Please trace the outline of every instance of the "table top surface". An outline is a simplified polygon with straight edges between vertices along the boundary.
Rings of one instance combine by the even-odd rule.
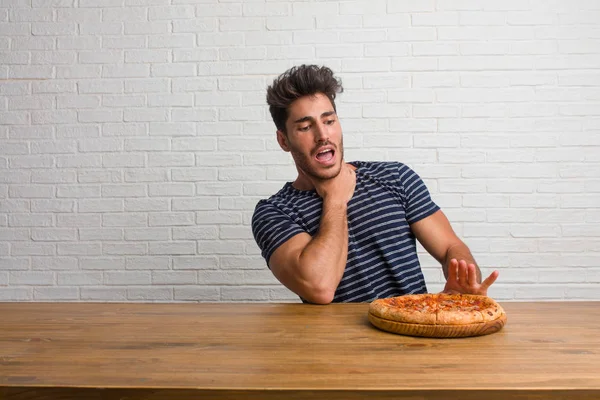
[[[381,331],[372,326],[367,320],[368,304],[335,304],[324,306],[300,304],[206,304],[40,303],[0,303],[0,387],[169,388],[215,390],[418,390],[422,389],[457,390],[600,390],[600,302],[502,302],[509,320],[502,330],[491,335],[468,338],[440,339],[409,337]]]

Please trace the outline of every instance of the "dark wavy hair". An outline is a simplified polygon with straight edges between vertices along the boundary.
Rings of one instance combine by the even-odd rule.
[[[336,94],[343,92],[341,80],[335,77],[333,71],[329,68],[324,66],[310,65],[299,65],[291,68],[276,78],[268,88],[266,98],[272,118],[278,130],[287,133],[285,124],[288,117],[288,108],[292,102],[301,97],[306,96],[311,96],[321,93],[327,96],[331,102],[334,109],[336,111],[335,101]]]

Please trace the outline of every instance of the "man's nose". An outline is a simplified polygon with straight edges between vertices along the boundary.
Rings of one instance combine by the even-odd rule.
[[[320,122],[316,122],[318,123],[315,123],[314,133],[315,139],[316,142],[327,141],[328,139],[328,130],[326,125]]]

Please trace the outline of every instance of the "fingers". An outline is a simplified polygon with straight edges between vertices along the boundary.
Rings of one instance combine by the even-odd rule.
[[[447,280],[450,281],[456,281],[458,278],[457,270],[458,268],[458,261],[455,259],[451,259],[449,264],[448,267],[448,276]]]
[[[487,290],[496,280],[499,275],[499,271],[495,270],[483,281],[481,285],[482,289]]]
[[[468,264],[468,282],[469,286],[473,287],[477,285],[477,272],[475,264]]]
[[[459,280],[462,284],[466,284],[468,281],[468,269],[466,261],[462,260],[460,260],[458,264],[458,278]]]

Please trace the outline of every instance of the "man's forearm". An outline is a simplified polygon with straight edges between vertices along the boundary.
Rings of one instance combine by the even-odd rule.
[[[303,280],[311,282],[314,287],[334,293],[344,273],[347,260],[348,238],[347,205],[343,203],[336,203],[324,200],[322,214],[318,232],[304,249],[300,255],[299,261]]]
[[[450,260],[455,259],[458,261],[465,260],[469,264],[474,264],[476,268],[477,276],[477,282],[481,283],[482,279],[481,272],[475,260],[468,247],[464,243],[460,242],[449,247],[446,253],[445,259],[442,265],[444,275],[447,280],[448,276],[448,267]]]

